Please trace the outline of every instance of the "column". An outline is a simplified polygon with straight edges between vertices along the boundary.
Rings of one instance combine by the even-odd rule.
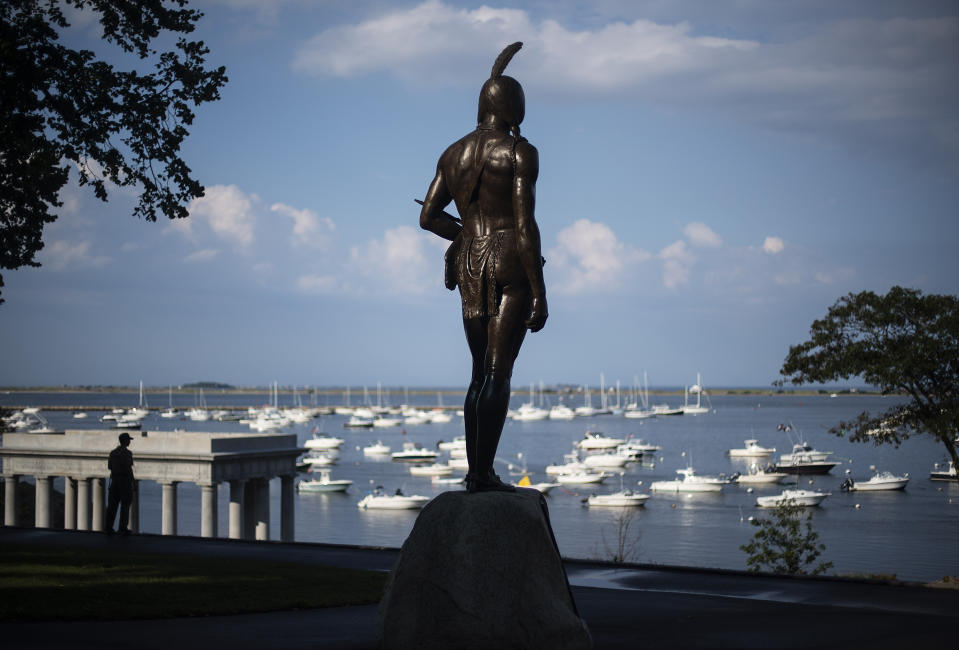
[[[251,540],[255,539],[256,521],[256,479],[249,479],[245,482],[244,491],[244,497],[243,532],[242,539]]]
[[[51,478],[47,476],[35,476],[36,493],[35,502],[35,528],[49,528],[51,519],[50,514],[51,484]]]
[[[258,479],[255,481],[256,489],[256,522],[255,539],[259,541],[269,541],[270,504],[269,489],[269,479]]]
[[[92,522],[91,529],[95,531],[105,531],[105,478],[99,477],[91,478],[92,486]],[[114,526],[114,522],[109,522],[111,527]]]
[[[128,527],[131,533],[140,533],[139,520],[139,480],[134,480],[132,487],[132,497],[129,516]]]
[[[85,477],[77,479],[77,529],[85,531],[90,529],[91,520],[90,507],[90,483],[91,479]]]
[[[64,479],[64,495],[65,499],[64,506],[64,530],[76,530],[77,520],[76,480],[67,475]]]
[[[19,477],[15,475],[9,475],[4,477],[5,483],[4,518],[4,526],[16,526],[16,492],[19,481]]]
[[[295,541],[294,524],[295,520],[294,511],[294,475],[285,475],[281,477],[281,524],[280,539],[284,542],[291,542]]]
[[[177,535],[177,482],[166,482],[162,484],[162,516],[161,535]]]
[[[218,516],[217,497],[217,484],[201,484],[201,537],[217,537],[217,520]]]
[[[229,539],[242,539],[244,526],[244,503],[245,481],[241,480],[229,480],[230,490],[229,515]]]

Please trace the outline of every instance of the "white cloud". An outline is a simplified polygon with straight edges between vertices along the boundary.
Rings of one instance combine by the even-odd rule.
[[[696,247],[713,248],[719,247],[722,243],[723,239],[708,226],[701,222],[693,222],[684,227],[684,233],[692,246]]]
[[[331,219],[319,216],[309,209],[297,209],[283,203],[276,203],[269,207],[271,211],[288,216],[294,220],[292,240],[295,245],[303,245],[323,250],[327,249],[331,241],[331,236],[335,229],[335,224]]]
[[[697,258],[688,249],[685,241],[679,240],[662,249],[657,256],[663,260],[663,284],[668,289],[675,289],[682,285],[688,284],[689,280],[691,267]]]
[[[299,277],[297,281],[298,288],[307,293],[325,294],[335,292],[338,288],[340,284],[334,276],[315,274],[307,274]]]
[[[197,235],[193,231],[193,226],[198,223],[206,223],[216,236],[234,243],[242,248],[247,248],[253,243],[255,218],[253,205],[259,199],[254,195],[247,195],[235,185],[215,185],[205,189],[205,196],[193,200],[188,207],[190,215],[189,221],[183,220],[174,220],[171,224],[172,228],[185,234]]]
[[[780,237],[772,236],[767,236],[764,241],[762,247],[763,251],[772,255],[778,254],[784,250],[784,242]]]
[[[95,268],[104,266],[111,261],[111,257],[91,254],[91,244],[88,240],[72,243],[65,240],[56,240],[45,245],[41,253],[44,265],[55,271],[59,271],[74,268]]]
[[[607,290],[618,286],[631,267],[649,259],[649,253],[619,241],[615,233],[606,224],[581,219],[557,233],[558,246],[548,251],[547,257],[553,267],[559,267],[560,281],[553,284],[560,292],[572,294],[588,291]]]
[[[400,226],[385,231],[382,239],[374,239],[361,246],[352,247],[350,254],[352,266],[360,273],[374,280],[371,292],[390,292],[396,294],[420,294],[441,284],[443,258],[433,240],[444,242],[409,226]],[[426,255],[427,246],[437,252]]]
[[[295,55],[294,68],[312,74],[349,77],[382,71],[415,83],[479,84],[500,46],[516,39],[524,42],[524,51],[510,64],[510,71],[528,86],[576,100],[585,96],[624,96],[639,102],[700,107],[782,130],[817,133],[833,141],[868,150],[880,146],[907,149],[924,158],[946,157],[959,167],[959,142],[941,135],[959,132],[959,119],[954,109],[959,97],[952,61],[959,59],[959,18],[823,19],[765,40],[733,39],[702,32],[702,27],[687,22],[659,23],[644,19],[615,21],[589,28],[570,28],[552,19],[535,19],[525,10],[487,7],[465,10],[437,0],[429,0],[408,8],[388,10],[365,21],[326,29],[304,43]]]
[[[184,258],[184,262],[188,263],[207,262],[212,260],[217,255],[219,251],[216,249],[205,248],[192,252]]]

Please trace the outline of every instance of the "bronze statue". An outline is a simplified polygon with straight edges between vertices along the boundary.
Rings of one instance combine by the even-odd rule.
[[[539,230],[534,217],[535,187],[539,169],[537,149],[519,134],[525,111],[525,97],[520,83],[502,72],[523,43],[516,42],[504,49],[493,65],[491,76],[481,88],[476,129],[447,148],[440,158],[420,213],[420,226],[452,242],[446,254],[446,286],[451,290],[460,287],[464,328],[472,357],[472,375],[465,401],[465,430],[469,468],[465,481],[469,492],[514,490],[513,486],[503,483],[493,470],[493,462],[508,410],[512,369],[528,328],[533,333],[543,328],[548,316]],[[462,220],[443,211],[452,200]]]

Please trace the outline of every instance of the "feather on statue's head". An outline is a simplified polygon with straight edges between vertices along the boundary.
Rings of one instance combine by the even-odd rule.
[[[485,82],[480,92],[477,122],[482,123],[487,115],[491,114],[504,121],[509,125],[517,136],[519,132],[519,127],[525,116],[525,94],[518,80],[502,74],[512,58],[522,47],[522,42],[515,42],[504,49],[496,59],[493,65],[490,78]]]

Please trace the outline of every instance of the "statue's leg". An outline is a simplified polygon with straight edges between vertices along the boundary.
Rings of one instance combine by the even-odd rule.
[[[464,405],[464,422],[467,456],[469,467],[467,482],[468,488],[471,479],[476,473],[477,463],[478,425],[477,410],[481,391],[485,380],[485,362],[487,343],[487,328],[486,319],[473,318],[475,319],[464,319],[464,328],[472,357],[472,374]]]
[[[508,409],[510,394],[510,381],[514,363],[526,334],[525,320],[529,312],[529,295],[527,290],[505,287],[500,305],[499,315],[490,319],[487,327],[488,337],[484,367],[484,380],[477,404],[478,437],[476,467],[482,477],[493,476],[493,463]]]

